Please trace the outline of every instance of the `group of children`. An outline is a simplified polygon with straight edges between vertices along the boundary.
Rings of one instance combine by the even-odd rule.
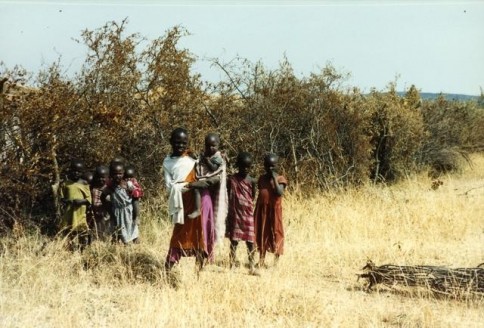
[[[170,140],[174,152],[164,160],[165,178],[170,194],[176,191],[179,195],[169,199],[169,210],[176,227],[173,234],[167,261],[168,269],[177,262],[185,248],[180,246],[186,239],[192,244],[209,244],[215,242],[206,236],[217,234],[213,231],[209,231],[203,225],[203,233],[205,240],[200,243],[197,235],[193,243],[186,238],[186,234],[200,229],[192,229],[192,220],[203,217],[203,208],[200,193],[206,192],[208,179],[218,176],[216,183],[225,194],[226,212],[222,212],[224,229],[221,235],[230,239],[230,267],[237,267],[236,253],[239,242],[246,242],[250,270],[250,274],[258,275],[255,260],[255,253],[259,252],[259,267],[266,267],[265,259],[267,252],[275,253],[275,264],[284,250],[284,233],[282,215],[282,196],[287,185],[286,178],[277,173],[278,156],[274,154],[267,154],[264,158],[264,174],[257,180],[249,175],[254,161],[249,152],[240,152],[235,160],[236,173],[220,179],[220,175],[226,175],[226,159],[219,150],[220,138],[215,134],[206,135],[204,150],[197,159],[185,157],[187,148],[187,133],[182,129],[178,132],[174,131]],[[114,159],[109,166],[98,166],[90,175],[81,160],[72,160],[66,181],[61,186],[60,196],[65,208],[61,228],[71,236],[70,240],[76,239],[81,249],[90,243],[93,236],[104,240],[108,238],[126,244],[139,242],[139,201],[144,192],[134,175],[134,168],[125,165],[121,159]],[[183,205],[182,193],[193,192],[194,203],[187,215],[183,210],[177,214],[173,212],[172,205],[177,203]],[[192,182],[181,185],[191,168],[196,168],[196,177],[190,178]],[[223,206],[215,202],[209,210],[216,215]],[[181,167],[179,160],[185,158],[189,170],[176,172]],[[213,248],[212,244],[207,251],[209,257]],[[185,214],[189,220],[184,220]]]
[[[257,275],[254,258],[256,249],[259,253],[259,267],[263,268],[267,267],[265,262],[266,252],[275,253],[275,264],[284,250],[284,233],[282,215],[282,196],[287,185],[287,179],[277,173],[277,167],[278,157],[274,154],[269,154],[264,157],[264,166],[265,172],[257,181],[249,175],[253,162],[252,155],[246,152],[240,152],[236,160],[237,173],[228,177],[227,187],[229,194],[229,201],[227,221],[227,231],[226,235],[230,241],[230,267],[237,265],[236,256],[236,249],[240,241],[245,241],[247,248],[250,270],[250,274]],[[257,188],[258,194],[254,211],[254,202]]]
[[[91,243],[93,238],[105,240],[109,239],[115,242],[122,242],[126,244],[139,242],[139,200],[143,195],[143,191],[135,176],[134,167],[126,166],[120,158],[114,158],[109,167],[103,166],[97,166],[93,172],[85,169],[84,163],[80,160],[72,160],[66,179],[60,187],[60,199],[65,208],[60,225],[61,230],[66,233],[72,246],[82,249]]]
[[[192,160],[188,146],[188,131],[178,128],[173,131],[170,140],[173,152],[165,158],[163,165],[166,185],[169,193],[169,213],[175,225],[165,266],[168,270],[180,260],[180,254],[200,254],[200,249],[197,245],[203,244],[209,262],[212,257],[210,244],[211,240],[206,235],[209,228],[205,218],[206,212],[216,212],[224,206],[221,197],[225,191],[227,195],[226,204],[227,211],[223,217],[224,228],[222,234],[216,229],[215,234],[227,237],[230,241],[230,267],[237,267],[236,253],[239,242],[246,242],[250,269],[249,274],[259,275],[255,261],[255,253],[259,251],[259,260],[258,267],[266,267],[265,259],[267,252],[275,253],[275,263],[284,252],[284,233],[282,215],[282,196],[288,181],[277,173],[278,156],[274,154],[267,154],[264,158],[265,173],[257,180],[250,176],[253,160],[252,155],[246,151],[238,154],[235,163],[238,172],[223,178],[226,165],[226,158],[218,149],[220,142],[218,135],[211,133],[205,137],[205,148],[200,157]],[[218,197],[212,197],[213,207],[200,206],[200,193],[212,189],[219,190]],[[194,211],[188,196],[182,198],[182,194],[193,190],[195,202]],[[194,167],[197,174],[195,181],[189,172]],[[215,184],[204,182],[218,175]],[[202,238],[193,232],[199,230],[203,231]],[[201,227],[193,221],[200,216]],[[212,215],[215,219],[214,225],[219,225],[216,215]],[[197,262],[200,269],[203,265],[198,257]],[[193,220],[185,220],[184,215]],[[189,210],[182,208],[189,206]]]

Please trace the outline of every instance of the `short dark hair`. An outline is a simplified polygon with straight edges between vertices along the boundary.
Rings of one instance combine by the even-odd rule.
[[[111,166],[110,164],[109,172],[112,177],[113,172],[119,169],[123,170],[124,172],[125,167],[123,163],[115,162],[114,164],[113,162]]]
[[[84,168],[84,164],[85,165],[83,160],[79,159],[72,159],[70,163],[70,169],[76,168],[78,166],[82,166],[80,167]]]
[[[273,153],[267,153],[264,157],[264,163],[267,163],[265,162],[274,158],[277,162],[279,158],[279,156],[277,154]]]
[[[176,135],[184,134],[188,136],[188,131],[186,129],[179,127],[177,128],[175,128],[171,133],[170,137],[170,141],[172,141]]]
[[[205,137],[205,142],[208,142],[206,141],[213,137],[219,144],[220,142],[220,138],[219,134],[215,133],[208,133]]]
[[[236,164],[235,162],[236,167],[239,167],[242,162],[247,159],[253,160],[252,157],[252,155],[248,152],[241,152],[237,155],[236,160]]]
[[[95,177],[99,177],[105,174],[109,174],[109,170],[108,167],[101,165],[102,166],[98,166],[95,168],[94,175]]]

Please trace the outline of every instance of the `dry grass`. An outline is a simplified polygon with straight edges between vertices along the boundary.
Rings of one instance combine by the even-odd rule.
[[[171,288],[160,270],[167,250],[171,227],[164,221],[165,215],[152,204],[144,203],[143,244],[123,247],[97,243],[82,255],[64,250],[61,241],[48,241],[38,235],[7,238],[0,240],[0,327],[274,327],[482,327],[484,297],[438,298],[426,292],[382,287],[369,294],[363,291],[363,282],[356,282],[356,275],[369,258],[378,264],[416,265],[421,264],[454,267],[473,267],[484,261],[484,155],[473,155],[474,166],[457,175],[442,177],[443,184],[433,191],[431,180],[425,176],[411,177],[396,186],[369,186],[336,194],[315,195],[310,198],[290,194],[285,197],[286,251],[278,266],[263,270],[260,277],[249,276],[244,266],[232,271],[225,266],[228,255],[228,242],[218,248],[218,265],[210,265],[197,277],[193,258],[183,259],[176,271],[181,282],[178,289]],[[242,243],[238,252],[240,262],[246,262],[245,247]]]

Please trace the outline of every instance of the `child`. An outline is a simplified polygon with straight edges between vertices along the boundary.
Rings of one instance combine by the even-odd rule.
[[[81,251],[89,244],[89,228],[87,222],[87,208],[92,202],[90,190],[89,186],[82,177],[84,169],[84,163],[79,160],[72,160],[68,174],[68,179],[62,186],[60,190],[60,196],[61,200],[66,206],[64,214],[60,226],[60,228],[69,234],[71,245],[73,241]]]
[[[95,170],[91,186],[92,204],[91,208],[92,210],[92,218],[90,221],[90,226],[95,232],[96,238],[104,239],[111,234],[111,229],[110,218],[108,209],[107,205],[102,203],[101,196],[103,192],[107,187],[107,183],[109,175],[109,169],[105,166],[98,166]]]
[[[94,229],[94,215],[92,207],[92,204],[89,204],[86,209],[86,218],[88,226],[91,231]],[[92,184],[93,179],[94,175],[92,171],[90,170],[85,170],[81,176],[81,180],[82,179],[84,184],[91,186]],[[90,232],[89,236],[89,240],[88,243],[90,244],[92,240],[92,235]],[[92,200],[92,190],[90,187],[91,195]]]
[[[127,166],[125,170],[125,178],[128,183],[132,184],[132,186],[130,186],[131,191],[131,195],[133,203],[133,221],[137,224],[139,224],[139,214],[140,210],[139,203],[140,199],[143,195],[143,191],[140,184],[139,183],[135,177],[135,170],[133,166]]]
[[[282,213],[282,196],[287,185],[287,181],[285,177],[277,174],[277,167],[278,157],[274,154],[267,154],[264,159],[264,168],[266,173],[259,178],[258,183],[259,194],[256,205],[255,214],[255,224],[256,242],[260,256],[259,263],[259,267],[266,267],[265,262],[265,258],[266,252],[271,252],[275,254],[275,264],[277,264],[279,257],[283,254],[284,242],[284,235]]]
[[[82,179],[84,180],[86,184],[91,185],[93,180],[94,175],[92,171],[88,170],[86,170],[82,175]]]
[[[197,168],[197,180],[204,180],[215,176],[222,173],[222,169],[223,159],[221,153],[218,149],[220,142],[219,135],[212,133],[208,133],[205,139],[205,147],[204,151],[201,155]],[[192,219],[200,216],[201,202],[201,195],[199,189],[193,189],[195,196],[195,210],[187,216]]]
[[[250,154],[246,152],[242,152],[238,154],[236,161],[237,173],[229,177],[227,185],[228,192],[229,206],[227,220],[227,231],[226,235],[230,240],[230,267],[232,268],[236,262],[236,251],[239,241],[242,240],[246,242],[250,269],[249,273],[252,275],[259,275],[255,269],[254,260],[254,241],[255,239],[254,226],[253,205],[256,192],[256,182],[249,174],[252,164],[252,158]]]
[[[172,131],[170,138],[170,142],[172,149],[172,153],[166,157],[163,162],[163,168],[165,184],[168,192],[168,209],[170,217],[174,225],[165,264],[165,269],[170,276],[172,267],[179,261],[182,256],[195,256],[198,271],[203,268],[204,248],[204,239],[201,216],[191,219],[187,219],[187,214],[194,212],[194,193],[190,192],[183,192],[183,189],[190,183],[196,180],[195,166],[196,162],[187,152],[188,138],[188,132],[182,128],[177,128]]]
[[[121,240],[125,245],[137,239],[139,234],[138,227],[133,220],[133,207],[131,193],[134,187],[124,178],[125,172],[123,163],[117,162],[112,162],[110,169],[110,184],[103,192],[101,196],[102,203],[106,204],[109,195],[111,206],[111,214],[115,221],[116,226],[117,240]]]

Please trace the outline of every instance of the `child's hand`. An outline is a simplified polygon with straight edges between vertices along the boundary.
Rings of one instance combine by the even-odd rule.
[[[189,183],[189,188],[194,189],[204,189],[209,187],[209,185],[206,180],[202,180],[200,181],[196,181]]]
[[[71,204],[71,200],[66,199],[62,198],[61,201],[64,205],[68,205]]]
[[[203,156],[202,159],[205,164],[208,164],[210,161],[210,157],[208,156]]]

